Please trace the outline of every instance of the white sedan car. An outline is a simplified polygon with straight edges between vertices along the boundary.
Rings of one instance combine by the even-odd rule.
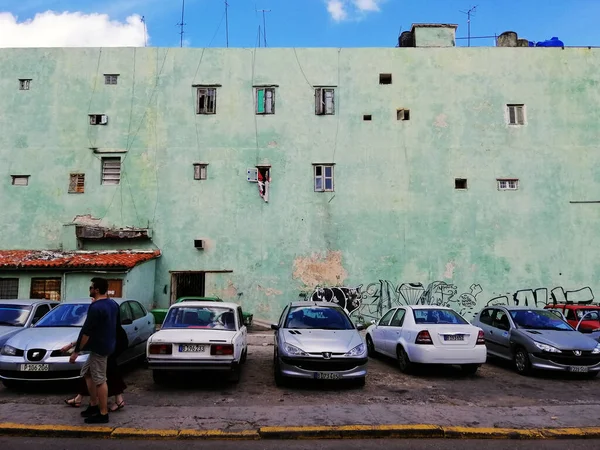
[[[420,306],[403,306],[389,310],[382,318],[367,329],[366,343],[370,355],[380,353],[397,359],[401,370],[406,373],[411,371],[415,364],[439,364],[460,365],[463,372],[467,374],[474,374],[482,364],[486,362],[486,349],[483,330],[472,325],[460,315],[450,308],[434,306],[424,305]]]
[[[151,336],[147,345],[147,356],[149,368],[153,370],[153,378],[156,383],[166,383],[169,371],[197,370],[195,371],[211,370],[228,372],[234,382],[239,381],[240,365],[245,362],[247,355],[247,330],[244,324],[241,307],[233,303],[219,303],[203,301],[192,301],[183,303],[176,303],[170,307],[160,331]]]

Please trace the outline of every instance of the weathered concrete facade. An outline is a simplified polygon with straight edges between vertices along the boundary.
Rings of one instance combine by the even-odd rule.
[[[285,303],[300,297],[345,298],[353,314],[371,318],[396,301],[446,303],[469,314],[491,301],[543,303],[559,295],[585,301],[600,292],[599,235],[594,225],[600,217],[600,204],[572,202],[600,201],[599,143],[600,50],[583,48],[447,48],[313,49],[168,49],[164,48],[0,49],[0,249],[58,249],[64,244],[63,226],[88,213],[104,226],[150,228],[151,240],[124,244],[117,241],[85,242],[83,248],[160,248],[152,304],[165,307],[173,296],[173,272],[205,271],[204,293],[239,302],[257,318],[276,319]],[[315,115],[315,86],[335,88],[335,115]],[[271,166],[268,204],[258,195],[257,183],[248,182],[248,170],[258,165]],[[275,114],[255,115],[255,86],[275,88]],[[334,165],[334,192],[315,192],[314,164]],[[197,84],[216,89],[216,114],[197,114]],[[102,184],[102,157],[121,157],[121,179],[118,185]],[[85,174],[85,193],[67,193],[72,173]],[[207,164],[207,180],[194,180],[194,163]],[[107,125],[90,125],[89,114],[107,115]],[[12,175],[29,175],[27,186],[12,185]],[[105,84],[104,74],[119,74],[117,85]],[[19,90],[19,79],[31,79],[29,90]],[[380,84],[380,74],[392,74],[391,84]],[[519,116],[506,105],[523,105]],[[194,240],[203,240],[203,250],[195,248]],[[522,126],[508,123],[522,116]],[[347,287],[337,291],[315,287]]]

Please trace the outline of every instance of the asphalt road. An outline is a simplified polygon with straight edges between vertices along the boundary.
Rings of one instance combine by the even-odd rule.
[[[588,440],[525,441],[485,440],[364,440],[273,441],[191,441],[103,440],[27,438],[0,438],[0,446],[3,450],[16,449],[23,450],[28,449],[37,450],[41,448],[48,450],[68,450],[82,448],[89,450],[119,450],[125,448],[129,449],[158,450],[190,449],[194,448],[208,450],[238,450],[242,448],[250,450],[278,450],[282,448],[289,450],[367,450],[385,448],[406,448],[417,450],[445,450],[456,448],[463,450],[504,450],[508,449],[521,450],[579,450],[583,448],[600,448],[600,441]]]

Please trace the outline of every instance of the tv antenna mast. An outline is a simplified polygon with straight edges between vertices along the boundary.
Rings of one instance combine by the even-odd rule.
[[[144,47],[147,47],[147,28],[146,23],[145,16],[142,16],[141,19],[141,21],[144,25]]]
[[[228,8],[229,4],[228,4],[227,0],[224,0],[225,6],[225,11],[226,31],[226,46],[228,49],[229,45],[229,34],[228,15]]]
[[[468,47],[470,47],[471,33],[471,16],[475,16],[477,5],[472,7],[467,11],[460,11],[461,13],[466,14],[468,18],[467,22],[468,26]]]
[[[267,45],[266,28],[266,18],[265,13],[270,12],[272,11],[263,9],[261,10],[256,10],[256,12],[260,12],[262,13],[263,21],[263,30],[264,46],[266,49]]]
[[[185,0],[182,0],[182,9],[181,22],[176,25],[180,27],[180,47],[183,47],[183,41],[185,22],[184,24],[185,6]]]

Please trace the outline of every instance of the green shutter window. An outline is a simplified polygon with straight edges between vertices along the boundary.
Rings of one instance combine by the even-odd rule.
[[[265,101],[264,103],[265,97],[265,90],[263,89],[257,89],[257,93],[256,98],[257,99],[256,112],[259,114],[264,114],[265,110]]]

